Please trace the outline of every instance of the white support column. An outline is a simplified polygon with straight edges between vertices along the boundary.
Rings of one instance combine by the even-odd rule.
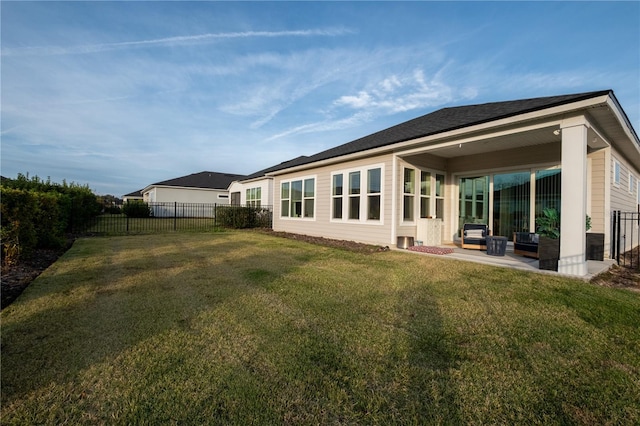
[[[583,276],[587,274],[586,247],[586,228],[585,224],[587,193],[587,124],[583,117],[577,117],[566,121],[562,126],[562,142],[561,165],[562,169],[561,188],[561,218],[560,257],[558,265],[558,272],[578,276]]]

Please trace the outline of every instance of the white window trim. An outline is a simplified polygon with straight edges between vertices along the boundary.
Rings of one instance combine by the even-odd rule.
[[[380,163],[333,171],[331,171],[329,196],[330,198],[330,222],[335,223],[345,223],[375,225],[384,225],[384,200],[385,168],[383,163]],[[368,171],[374,169],[381,169],[380,209],[380,219],[376,220],[367,218],[368,214]],[[360,215],[359,219],[349,219],[349,214],[348,210],[350,194],[349,193],[349,174],[355,172],[360,172]],[[333,196],[333,184],[334,176],[343,174],[343,192],[341,196]],[[333,200],[338,197],[342,197],[342,218],[334,218],[334,205]]]
[[[630,170],[628,173],[628,190],[629,194],[633,194],[634,193],[635,185],[635,177]]]
[[[280,220],[303,221],[310,221],[308,222],[316,221],[317,216],[318,204],[317,188],[318,182],[317,175],[308,175],[292,178],[284,179],[279,182],[279,193],[280,211],[279,218]],[[282,216],[282,183],[289,183],[289,213],[290,215],[291,203],[291,198],[292,182],[296,181],[302,181],[302,198],[303,212],[300,217]],[[305,198],[304,193],[304,182],[309,179],[314,179],[314,196],[313,198],[314,202],[313,217],[304,217],[304,203],[305,199],[310,199],[309,197]]]

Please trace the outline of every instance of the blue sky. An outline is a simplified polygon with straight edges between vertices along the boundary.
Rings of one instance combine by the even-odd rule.
[[[20,173],[89,185],[96,193],[120,196],[159,181],[207,170],[243,174],[248,174],[298,156],[316,153],[443,107],[533,97],[612,89],[636,130],[640,132],[640,2],[137,2],[1,2],[1,174],[11,178]]]

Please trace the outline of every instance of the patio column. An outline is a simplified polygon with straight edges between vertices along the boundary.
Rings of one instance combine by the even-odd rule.
[[[562,133],[561,152],[562,179],[561,188],[561,218],[560,257],[558,265],[558,272],[578,276],[583,276],[587,274],[586,247],[586,227],[585,222],[587,194],[587,135],[588,125],[583,116],[565,120],[561,126]]]

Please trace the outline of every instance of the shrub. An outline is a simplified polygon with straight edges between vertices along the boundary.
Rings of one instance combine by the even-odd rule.
[[[0,205],[2,237],[2,261],[6,264],[13,264],[18,263],[19,259],[22,255],[29,255],[36,246],[38,240],[34,222],[35,215],[38,208],[36,198],[31,191],[0,187],[0,195],[2,201]]]
[[[149,206],[146,202],[138,200],[131,200],[124,203],[122,209],[122,213],[129,217],[134,218],[147,218],[151,216],[151,211]]]
[[[229,206],[217,206],[216,211],[216,225],[221,227],[239,229],[263,227],[271,227],[272,221],[272,213],[269,208],[253,207]]]

